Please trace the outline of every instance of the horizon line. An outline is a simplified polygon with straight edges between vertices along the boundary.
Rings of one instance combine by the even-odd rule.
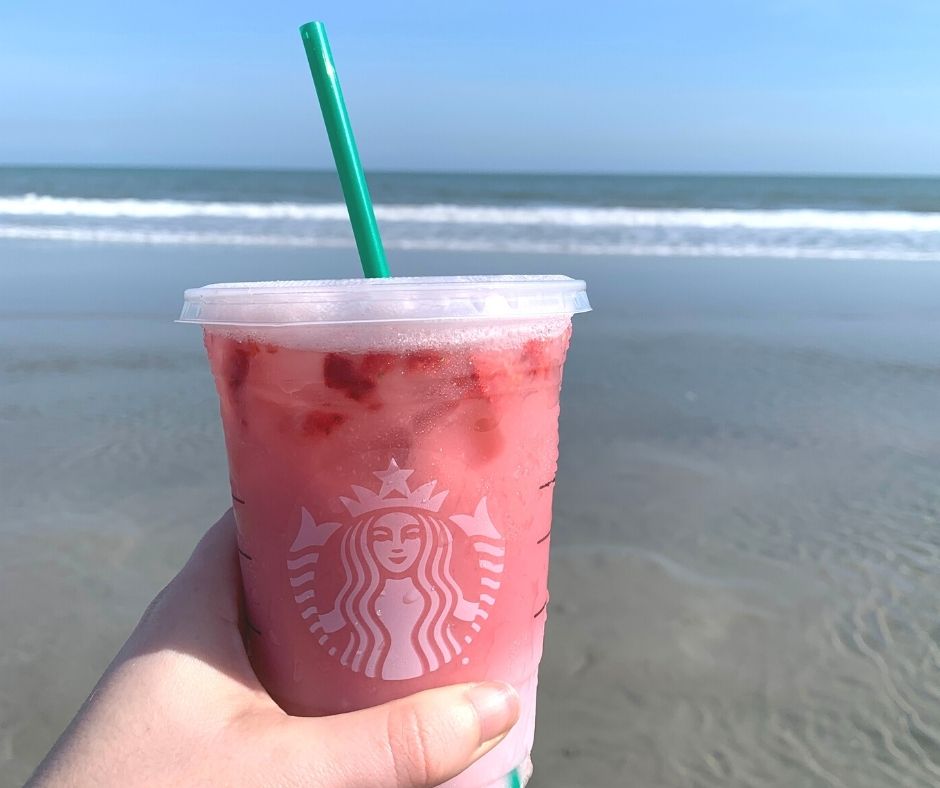
[[[647,170],[600,171],[582,170],[545,170],[433,169],[373,168],[366,175],[421,175],[470,176],[589,177],[714,178],[726,178],[883,179],[940,179],[940,173],[866,172],[835,172],[775,171]],[[328,167],[274,167],[259,165],[130,164],[97,163],[93,164],[58,163],[0,163],[0,170],[28,169],[73,170],[189,171],[247,173],[263,172],[301,174],[335,174],[335,170]]]

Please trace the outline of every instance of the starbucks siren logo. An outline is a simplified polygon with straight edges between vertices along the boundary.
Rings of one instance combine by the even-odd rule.
[[[458,657],[482,627],[495,600],[504,566],[505,543],[489,516],[485,496],[472,514],[454,514],[445,519],[439,514],[449,491],[434,494],[435,480],[412,490],[407,481],[414,471],[400,468],[393,458],[386,470],[373,473],[382,483],[378,492],[352,484],[353,498],[339,498],[352,519],[349,523],[329,522],[319,523],[302,507],[299,528],[287,564],[300,614],[321,646],[350,670],[385,679],[410,679],[438,669]],[[455,577],[454,530],[458,529],[475,551],[477,590],[470,599]],[[343,571],[330,573],[342,587],[327,589],[317,582],[317,563],[324,549],[337,556]],[[329,610],[319,608],[320,597],[330,598]]]

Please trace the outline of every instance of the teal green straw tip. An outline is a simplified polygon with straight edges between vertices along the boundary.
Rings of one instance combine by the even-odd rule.
[[[382,244],[371,201],[333,61],[324,24],[314,20],[299,27],[338,173],[364,273],[370,277],[385,277],[389,275]]]
[[[311,21],[300,26],[300,31],[303,38],[308,40],[316,38],[323,29],[325,25],[319,21]]]

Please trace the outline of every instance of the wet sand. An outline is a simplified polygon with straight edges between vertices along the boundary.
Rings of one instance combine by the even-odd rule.
[[[562,272],[587,277],[596,312],[577,323],[563,395],[562,456],[556,495],[549,629],[540,688],[534,786],[929,786],[940,780],[940,644],[935,612],[940,586],[940,422],[934,417],[940,387],[938,269],[934,264],[469,256],[413,253],[397,259],[401,274],[464,271]],[[334,275],[354,269],[350,253],[5,243],[0,250],[0,488],[4,503],[0,540],[0,785],[20,785],[71,717],[148,602],[184,560],[200,533],[227,505],[225,464],[214,393],[196,331],[172,324],[183,286],[224,279]]]

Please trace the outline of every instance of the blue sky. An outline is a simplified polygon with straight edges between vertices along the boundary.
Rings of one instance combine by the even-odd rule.
[[[341,2],[174,0],[157,2],[3,0],[0,12],[0,163],[45,163],[309,167],[332,165],[296,27],[312,18],[326,21],[364,162],[370,169],[409,169],[628,172],[805,172],[940,173],[940,4],[934,0],[649,0],[645,2],[525,0],[430,0]]]

